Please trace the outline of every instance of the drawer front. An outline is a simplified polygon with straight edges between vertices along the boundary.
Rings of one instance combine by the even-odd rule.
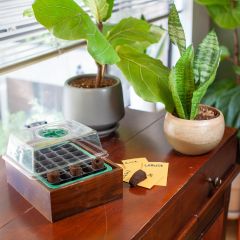
[[[176,238],[177,239],[192,240],[199,239],[203,239],[206,233],[211,229],[219,215],[224,214],[227,201],[225,200],[228,198],[229,192],[227,189],[226,191],[216,195],[208,201],[206,205],[197,213],[196,213],[188,223],[182,230]],[[221,227],[217,230],[219,235],[222,236],[223,232],[223,225],[224,219],[222,219]],[[213,239],[222,239],[218,237]],[[229,188],[230,190],[230,185]]]
[[[214,155],[197,174],[196,173],[185,187],[182,192],[177,194],[173,200],[165,210],[159,217],[153,226],[150,227],[148,231],[144,233],[144,236],[139,236],[141,237],[137,239],[162,239],[166,240],[170,239],[175,239],[179,232],[181,232],[184,227],[200,210],[214,195],[220,193],[215,193],[216,189],[213,182],[217,178],[224,182],[233,170],[236,163],[236,150],[237,140],[233,138],[225,144],[224,148],[222,148],[216,153]],[[220,184],[219,180],[216,184]],[[211,183],[210,179],[213,180]],[[224,189],[226,190],[228,186]]]

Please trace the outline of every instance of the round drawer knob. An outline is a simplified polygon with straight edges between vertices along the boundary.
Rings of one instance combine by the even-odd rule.
[[[217,177],[213,179],[212,178],[208,178],[208,182],[210,182],[215,188],[219,187],[222,183],[222,181],[220,177]]]

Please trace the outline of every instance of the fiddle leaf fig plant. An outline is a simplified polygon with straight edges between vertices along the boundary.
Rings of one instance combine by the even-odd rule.
[[[186,45],[185,34],[180,21],[178,13],[174,4],[172,4],[170,10],[168,26],[168,30],[171,42],[177,46],[181,55],[175,66],[171,69],[163,65],[161,61],[154,59],[147,55],[143,55],[137,51],[133,51],[132,46],[120,46],[117,48],[117,52],[121,59],[117,64],[134,88],[137,94],[145,100],[152,102],[161,102],[165,104],[166,110],[176,115],[180,118],[187,119],[194,119],[198,113],[200,103],[203,97],[206,93],[207,89],[214,80],[220,59],[220,50],[217,37],[214,31],[212,31],[208,34],[200,45],[195,56],[193,47],[191,44],[186,50]]]
[[[134,18],[127,18],[112,26],[106,23],[106,22],[111,16],[114,3],[114,0],[81,0],[89,10],[94,19],[93,21],[86,11],[81,7],[80,0],[35,0],[32,6],[33,13],[37,21],[50,31],[55,37],[66,40],[77,40],[84,39],[87,43],[87,50],[94,59],[98,68],[98,72],[96,78],[95,87],[101,87],[101,83],[104,76],[104,68],[106,64],[115,64],[121,61],[119,54],[118,56],[117,48],[122,45],[131,47],[143,51],[142,47],[143,45],[145,50],[151,44],[159,42],[163,32],[161,28],[154,26],[143,20]],[[27,10],[25,15],[29,15],[29,11]]]

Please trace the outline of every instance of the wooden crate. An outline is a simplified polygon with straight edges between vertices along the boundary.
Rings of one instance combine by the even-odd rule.
[[[8,183],[12,186],[43,215],[50,221],[53,222],[83,211],[88,209],[122,197],[123,188],[122,187],[123,175],[122,170],[119,166],[108,160],[104,161],[113,168],[112,171],[104,173],[82,181],[79,181],[57,189],[51,189],[47,187],[39,181],[30,179],[14,167],[10,163],[6,162],[6,171]]]

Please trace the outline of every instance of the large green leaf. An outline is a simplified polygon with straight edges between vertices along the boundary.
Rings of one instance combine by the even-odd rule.
[[[214,106],[221,110],[224,115],[225,121],[227,125],[233,127],[238,128],[238,137],[240,137],[240,104],[239,106],[240,98],[240,85],[239,87],[234,79],[225,79],[220,81],[216,81],[208,90],[207,95],[203,98],[203,103]]]
[[[175,109],[179,117],[185,119],[189,119],[191,110],[191,101],[193,93],[195,89],[193,67],[194,51],[192,46],[189,46],[187,49],[178,61],[176,65],[171,71],[169,79],[169,85],[172,93],[173,99],[175,105]]]
[[[107,20],[111,15],[114,1],[112,0],[83,0],[84,4],[89,7],[90,10],[94,17],[97,21],[98,22],[102,22]]]
[[[161,102],[165,104],[167,111],[172,112],[174,108],[174,105],[168,85],[169,69],[163,65],[161,61],[152,58],[146,55],[141,53],[134,49],[128,46],[119,46],[117,49],[119,55],[121,59],[121,61],[117,63],[118,66],[124,74],[138,95],[145,100],[151,102]]]
[[[208,88],[213,82],[215,78],[217,70],[220,60],[220,50],[217,58],[216,58],[212,68],[211,67],[211,72],[209,76],[211,77],[205,81],[200,83],[196,90],[193,93],[193,94],[190,119],[194,119],[196,116],[198,112],[199,105],[202,99],[206,93]]]
[[[218,59],[220,51],[218,40],[215,32],[211,31],[204,39],[200,45],[197,51],[196,56],[194,60],[194,68],[195,82],[198,84],[206,82],[210,77],[213,71],[214,65],[215,67],[215,62],[219,60]]]
[[[161,28],[155,26],[148,23],[143,20],[130,17],[129,18],[123,19],[110,30],[107,36],[108,41],[115,47],[121,45],[133,45],[137,42],[143,42],[148,46],[159,41],[162,35],[163,31]]]
[[[238,28],[240,25],[240,1],[238,0],[194,0],[198,3],[206,6],[210,15],[212,18],[216,23],[218,25],[223,28],[230,29]]]
[[[101,64],[113,64],[119,61],[119,57],[113,48],[106,39],[97,28],[88,15],[83,11],[81,7],[72,0],[35,0],[32,6],[33,8],[34,14],[37,20],[57,37],[62,39],[69,40],[86,39],[88,46],[88,51],[97,62]]]
[[[220,99],[218,98],[222,98],[222,95],[227,91],[236,86],[236,81],[233,79],[225,79],[223,80],[219,80],[214,82],[207,91],[206,95],[204,97],[202,102],[207,105],[214,106],[216,106],[216,102]]]
[[[240,116],[240,109],[239,105],[240,99],[240,86],[237,86],[233,88],[225,91],[221,96],[216,103],[216,107],[220,109],[223,113],[225,117],[226,123],[229,126],[240,128],[240,124],[239,120]]]
[[[174,4],[172,4],[170,10],[168,21],[168,30],[171,42],[177,46],[179,50],[181,55],[183,54],[186,49],[186,45],[185,34],[181,23],[179,17],[177,10]]]
[[[210,15],[216,23],[218,25],[223,28],[230,29],[238,28],[240,25],[240,1],[236,1],[236,6],[234,7],[231,5],[230,0],[228,4],[229,5],[215,5],[207,6],[208,11]]]

